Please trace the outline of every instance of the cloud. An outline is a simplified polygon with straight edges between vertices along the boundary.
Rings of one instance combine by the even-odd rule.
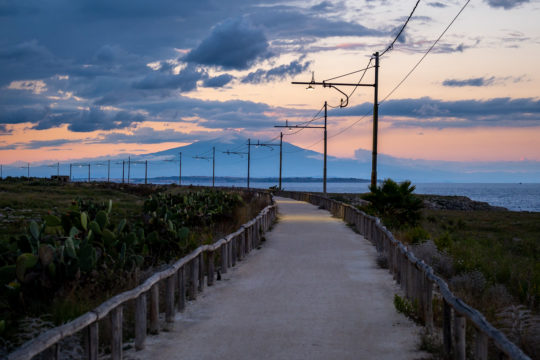
[[[207,78],[207,73],[193,66],[188,66],[177,75],[154,71],[146,76],[142,79],[133,83],[133,87],[139,89],[178,89],[185,92],[195,90],[197,87],[197,82]]]
[[[532,98],[497,98],[486,100],[473,100],[445,101],[425,97],[418,99],[411,99],[389,100],[383,103],[379,110],[380,116],[384,116],[395,127],[423,127],[446,128],[456,128],[486,126],[513,127],[523,127],[540,126],[540,100]],[[357,106],[332,112],[332,116],[363,116],[368,113],[373,105],[368,102]]]
[[[208,78],[203,82],[203,86],[206,87],[215,88],[219,88],[223,87],[229,83],[233,80],[234,80],[234,76],[233,76],[229,74],[224,74],[214,77]]]
[[[311,7],[311,10],[318,11],[326,11],[332,8],[333,8],[333,6],[331,2],[327,1],[323,1]]]
[[[194,63],[205,65],[221,67],[225,69],[236,69],[241,70],[249,68],[255,61],[266,59],[272,56],[268,49],[269,45],[268,41],[262,29],[256,27],[245,17],[226,20],[215,26],[208,37],[203,40],[197,47],[189,52],[183,60]]]
[[[13,110],[0,112],[0,124],[4,125],[7,124],[30,123],[34,124],[32,128],[36,130],[41,130],[53,128],[67,124],[70,131],[77,132],[88,132],[98,130],[109,130],[129,127],[133,124],[144,121],[144,116],[137,113],[125,111],[105,111],[95,107],[86,110],[66,109],[45,107],[39,108],[27,107],[24,107]]]
[[[531,0],[485,0],[485,1],[490,7],[497,8],[511,9],[513,8],[529,2]]]
[[[4,135],[9,134],[13,131],[7,129],[7,126],[4,124],[0,124],[0,135]]]
[[[462,79],[464,80],[454,79],[448,79],[443,81],[443,86],[452,87],[459,87],[472,86],[476,87],[487,86],[493,85],[495,81],[495,77],[483,78],[485,77],[477,77],[479,78]]]
[[[127,143],[150,144],[157,144],[167,142],[195,141],[209,135],[205,132],[197,132],[185,133],[172,130],[155,130],[150,127],[140,127],[128,133],[120,132],[114,132],[104,135],[94,142],[99,143]]]
[[[447,5],[443,3],[439,2],[430,2],[426,5],[433,7],[439,8],[443,8],[447,7]]]
[[[310,61],[303,63],[297,60],[296,60],[286,65],[281,65],[277,67],[267,70],[258,69],[257,71],[250,73],[242,79],[242,83],[254,83],[254,84],[276,80],[280,80],[285,78],[289,76],[293,76],[303,72],[311,65]]]

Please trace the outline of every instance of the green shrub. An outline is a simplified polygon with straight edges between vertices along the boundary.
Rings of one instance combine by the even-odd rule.
[[[371,193],[364,195],[364,199],[371,203],[370,207],[374,209],[378,216],[381,217],[386,226],[395,229],[399,229],[405,227],[413,227],[417,225],[421,217],[421,210],[423,206],[423,202],[420,198],[413,194],[415,187],[410,181],[405,181],[399,184],[390,179],[386,179],[380,187],[370,187]]]

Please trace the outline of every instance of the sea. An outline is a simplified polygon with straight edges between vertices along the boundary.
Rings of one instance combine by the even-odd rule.
[[[513,211],[519,211],[540,212],[540,183],[415,183],[416,188],[415,193],[420,194],[428,194],[456,196],[465,196],[473,200],[478,201],[486,202],[491,205],[503,207]],[[369,183],[359,182],[327,182],[327,192],[332,193],[361,193],[368,192]],[[283,182],[282,186],[285,190],[298,191],[322,192],[322,182]],[[215,186],[225,186],[246,187],[246,181],[230,182],[232,181],[216,181]],[[272,186],[276,186],[276,182],[262,182],[252,181],[250,185],[253,188],[261,188],[266,189]],[[195,182],[191,181],[192,185],[212,185],[207,181]]]

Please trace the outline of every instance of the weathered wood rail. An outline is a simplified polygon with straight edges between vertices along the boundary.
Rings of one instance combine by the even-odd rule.
[[[204,290],[205,285],[212,286],[215,280],[216,264],[220,267],[221,273],[225,273],[252,250],[260,245],[263,233],[269,229],[277,214],[277,204],[272,204],[263,209],[255,218],[241,226],[239,230],[212,244],[200,246],[188,255],[182,258],[163,271],[156,273],[134,289],[118,294],[91,311],[61,326],[49,330],[23,345],[7,356],[9,360],[31,359],[38,355],[48,359],[58,359],[60,355],[60,341],[73,335],[82,334],[85,344],[84,357],[91,360],[97,360],[99,355],[99,321],[110,321],[111,334],[110,343],[111,359],[115,360],[123,358],[123,308],[131,302],[135,302],[135,317],[134,322],[135,350],[144,350],[147,333],[156,334],[160,332],[159,314],[164,312],[166,325],[173,326],[175,311],[183,311],[186,305],[186,299],[195,300],[198,294]],[[165,301],[160,301],[160,283],[165,289]],[[165,303],[164,309],[160,309],[160,303]],[[266,192],[261,196],[269,196]]]
[[[434,288],[438,289],[443,301],[443,341],[445,353],[448,357],[461,360],[472,355],[474,359],[487,360],[490,341],[498,351],[498,357],[502,359],[530,359],[521,349],[507,339],[505,335],[490,324],[480,312],[465,303],[453,294],[444,280],[436,275],[431,267],[420,260],[399,241],[394,238],[393,234],[384,227],[378,218],[369,215],[350,205],[314,194],[302,192],[280,191],[279,195],[310,203],[328,210],[334,215],[354,226],[356,230],[376,246],[378,252],[387,258],[389,271],[400,285],[406,297],[411,301],[418,304],[419,315],[423,321],[428,331],[433,331],[434,322],[433,303],[433,294]],[[468,344],[466,340],[466,328],[473,329],[472,341]]]

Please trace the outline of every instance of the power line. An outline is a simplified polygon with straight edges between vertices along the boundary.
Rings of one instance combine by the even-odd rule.
[[[357,73],[364,71],[364,72],[371,68],[373,68],[373,66],[369,66],[369,63],[368,66],[359,70],[354,71],[341,75],[331,78],[322,81],[324,81],[325,82],[337,79],[343,77],[344,77]]]
[[[391,43],[380,55],[381,58],[384,54],[392,49],[395,43],[398,39],[404,30],[407,25],[409,21],[413,15],[420,1],[421,0],[418,0],[415,5],[412,11],[402,27],[395,38]]]
[[[420,59],[413,67],[397,85],[384,97],[380,103],[381,104],[385,102],[407,79],[416,69],[425,58],[426,57],[449,29],[464,10],[471,0],[467,0],[466,2],[457,14],[452,20],[449,24]]]

